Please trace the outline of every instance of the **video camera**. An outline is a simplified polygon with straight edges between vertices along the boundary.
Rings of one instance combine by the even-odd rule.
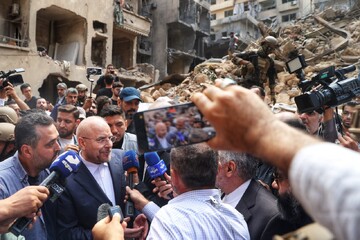
[[[1,86],[0,85],[0,90],[1,90],[7,86],[8,86],[10,82],[14,87],[20,85],[24,83],[23,79],[21,74],[17,74],[13,75],[11,74],[24,72],[26,71],[22,68],[16,68],[18,69],[10,70],[6,73],[4,71],[0,71],[0,79],[4,79]]]
[[[295,97],[295,101],[299,113],[303,113],[315,111],[322,113],[325,106],[330,107],[334,107],[352,100],[356,96],[360,95],[360,76],[351,78],[346,78],[345,74],[355,71],[356,67],[353,65],[340,69],[335,70],[335,66],[331,66],[322,70],[315,76],[310,81],[300,77],[301,82],[298,84],[304,94]],[[302,56],[298,56],[298,57],[287,62],[286,65],[290,73],[297,73],[299,77],[304,65],[301,60]],[[289,66],[293,66],[290,70]],[[316,87],[315,90],[311,88]]]

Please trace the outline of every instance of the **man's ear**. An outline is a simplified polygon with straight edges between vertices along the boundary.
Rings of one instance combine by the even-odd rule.
[[[27,159],[31,159],[33,154],[33,151],[32,147],[26,144],[24,144],[20,147],[21,151],[21,155],[23,156]]]
[[[230,177],[231,176],[235,174],[236,174],[236,166],[235,162],[231,160],[231,161],[228,162],[227,165],[226,175]]]

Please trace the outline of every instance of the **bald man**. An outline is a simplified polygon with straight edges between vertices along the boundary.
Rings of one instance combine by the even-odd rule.
[[[115,138],[112,134],[110,128],[107,123],[103,118],[97,116],[93,116],[83,120],[79,125],[76,133],[80,150],[80,154],[82,162],[77,172],[67,179],[67,189],[59,200],[58,216],[57,225],[59,232],[59,239],[92,239],[91,230],[97,221],[97,209],[101,204],[106,203],[113,205],[119,205],[124,212],[125,185],[126,185],[122,162],[123,150],[112,149]],[[142,233],[144,227],[137,227],[135,224],[133,229],[128,229],[124,232],[126,237],[139,237]]]
[[[156,151],[162,149],[167,149],[171,147],[172,146],[169,141],[168,142],[167,135],[168,133],[166,124],[162,122],[159,122],[155,124],[155,135],[154,137],[149,139],[149,149],[152,150]]]

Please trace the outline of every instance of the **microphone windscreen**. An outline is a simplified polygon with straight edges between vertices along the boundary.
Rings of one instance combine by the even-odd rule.
[[[161,161],[159,155],[158,156],[157,152],[148,152],[144,153],[144,158],[145,160],[148,165],[148,166],[152,166],[155,165]]]
[[[70,150],[63,153],[56,158],[48,169],[52,172],[55,171],[59,174],[61,178],[65,178],[69,176],[72,172],[77,171],[80,165],[80,158],[78,154],[74,151]]]
[[[131,168],[139,169],[139,162],[138,157],[135,151],[133,150],[129,150],[127,151],[126,151],[122,159],[123,167],[124,170],[127,171]]]
[[[97,215],[97,221],[99,221],[103,219],[108,216],[108,210],[110,209],[111,205],[107,203],[105,203],[101,204],[98,208]]]
[[[150,164],[147,168],[147,171],[150,176],[150,178],[154,179],[155,178],[163,176],[167,170],[167,168],[163,160],[160,160],[157,164],[150,166]]]

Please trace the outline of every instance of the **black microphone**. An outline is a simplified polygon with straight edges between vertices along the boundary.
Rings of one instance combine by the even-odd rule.
[[[132,189],[134,188],[133,177],[138,171],[139,166],[139,162],[138,157],[135,151],[131,150],[129,150],[125,152],[125,153],[122,161],[124,170],[128,172],[127,173],[128,186]],[[129,199],[128,199],[125,206],[125,216],[129,217],[133,217],[135,211],[133,202]]]
[[[107,217],[109,215],[111,220],[112,218],[115,213],[119,213],[120,215],[120,223],[122,223],[123,219],[123,214],[120,207],[118,205],[114,206],[111,206],[111,205],[107,203],[102,203],[98,208],[97,217],[97,221],[99,221]]]
[[[50,196],[49,197],[50,201],[54,202],[62,193],[65,189],[59,182],[69,176],[72,172],[77,171],[80,165],[80,160],[78,154],[74,151],[70,150],[63,153],[56,158],[49,168],[51,172],[49,176],[44,179],[40,186],[44,186],[48,188],[50,192]],[[16,236],[19,236],[24,230],[33,220],[25,217],[17,219],[13,225],[8,230]]]
[[[162,161],[157,153],[158,152],[146,152],[148,153],[144,153],[144,158],[148,166],[146,170],[150,176],[151,179],[156,179],[154,178],[160,177],[161,179],[166,181],[164,174],[166,173],[167,169],[167,168],[163,160]],[[173,194],[172,192],[167,195],[170,199],[174,198]]]

